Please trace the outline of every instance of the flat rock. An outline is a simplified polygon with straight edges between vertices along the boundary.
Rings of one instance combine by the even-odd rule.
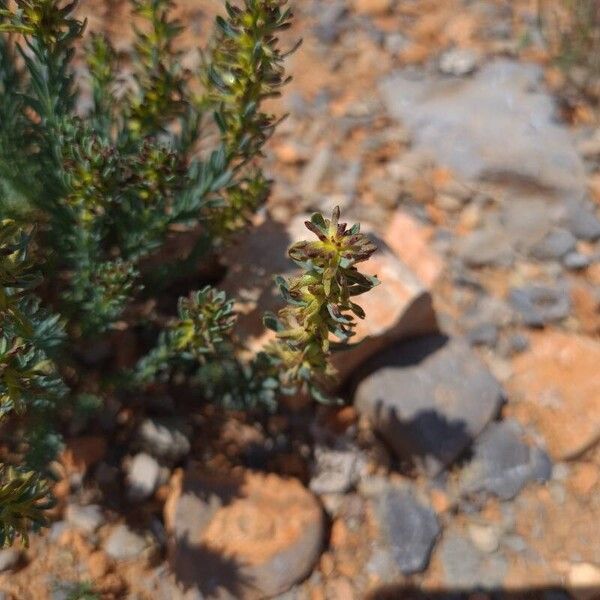
[[[123,524],[116,527],[105,541],[103,547],[104,551],[112,558],[116,560],[131,560],[139,558],[150,546],[146,538],[130,529],[130,528]]]
[[[362,264],[364,272],[380,277],[382,284],[358,299],[368,317],[359,322],[353,340],[355,347],[334,355],[333,360],[341,383],[371,356],[398,340],[438,331],[430,290],[442,272],[443,262],[429,247],[432,232],[407,215],[397,212],[381,235],[373,234],[379,249],[369,262]],[[241,237],[224,259],[228,266],[228,271],[220,287],[238,300],[236,308],[240,314],[235,331],[251,351],[257,350],[272,337],[272,332],[266,331],[261,320],[265,311],[277,312],[284,305],[273,284],[273,274],[289,276],[295,272],[295,266],[287,257],[287,249],[294,242],[303,239],[312,239],[312,235],[304,226],[305,214],[294,218],[287,228],[274,221],[265,221]],[[366,224],[365,231],[376,230]]]
[[[147,419],[140,424],[137,436],[137,441],[142,450],[157,458],[170,463],[175,463],[185,457],[190,451],[191,445],[187,434],[186,427],[181,422],[170,419]]]
[[[402,121],[412,134],[416,148],[429,152],[438,162],[465,178],[521,183],[554,192],[565,197],[583,197],[585,193],[585,170],[568,129],[557,121],[555,102],[542,85],[543,70],[535,65],[500,59],[487,63],[472,78],[450,79],[438,76],[419,75],[408,70],[396,72],[383,80],[380,87],[383,99],[390,113]]]
[[[513,498],[530,482],[543,482],[550,479],[552,474],[552,464],[545,452],[524,442],[522,428],[511,420],[491,424],[475,442],[472,460],[462,472],[460,478],[460,487],[463,494],[490,493],[505,501]]]
[[[600,373],[598,369],[600,362],[600,342],[594,338],[554,331],[544,331],[532,335],[530,339],[530,349],[513,359],[513,375],[507,384],[511,399],[519,403],[515,410],[515,415],[520,421],[533,426],[543,437],[550,455],[556,460],[570,459],[577,456],[600,440]]]
[[[357,448],[338,449],[316,446],[314,454],[313,474],[308,487],[317,495],[346,493],[356,484],[360,474],[360,464],[363,460]]]
[[[421,501],[407,488],[401,488],[387,487],[378,499],[376,507],[376,514],[381,534],[390,553],[399,570],[406,575],[424,571],[428,566],[431,553],[441,530],[436,514],[431,508]]]
[[[66,507],[65,516],[66,520],[69,524],[86,533],[92,533],[104,524],[106,520],[103,514],[101,507],[97,505],[80,506],[75,504],[71,504]]]
[[[322,510],[315,497],[296,480],[250,472],[214,475],[189,470],[174,486],[174,490],[165,505],[165,521],[173,539],[169,552],[171,565],[179,580],[187,587],[198,588],[205,598],[224,598],[249,599],[271,597],[286,591],[309,574],[319,555],[323,541],[324,523]]]
[[[522,287],[510,289],[508,301],[520,316],[524,324],[533,327],[541,327],[546,324],[562,320],[569,316],[571,308],[571,303],[568,291],[564,286],[527,285]]]
[[[354,402],[358,412],[370,419],[376,429],[394,450],[399,459],[415,463],[430,476],[436,476],[465,450],[497,414],[503,401],[501,386],[464,340],[436,336],[427,336],[394,346],[368,363],[365,368],[366,376],[358,383],[354,396]]]
[[[550,232],[539,242],[533,246],[530,253],[535,258],[542,261],[549,260],[558,260],[575,249],[577,241],[573,234],[567,230],[558,228]]]

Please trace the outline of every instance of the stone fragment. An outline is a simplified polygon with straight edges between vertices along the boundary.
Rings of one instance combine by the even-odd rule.
[[[66,520],[69,524],[86,533],[92,533],[104,524],[106,520],[103,514],[101,507],[97,505],[80,506],[75,504],[69,504],[66,509],[65,516]]]
[[[571,204],[568,210],[565,223],[574,236],[581,240],[594,241],[600,238],[600,221],[596,215],[595,211],[581,202],[576,202]]]
[[[502,389],[497,381],[464,341],[437,336],[429,336],[398,344],[376,357],[365,366],[366,376],[358,383],[354,396],[354,402],[358,412],[369,418],[376,429],[394,450],[399,459],[415,463],[432,477],[437,475],[463,452],[497,414],[503,401]]]
[[[164,419],[146,419],[140,426],[138,433],[138,442],[142,450],[155,457],[170,463],[175,463],[182,459],[189,453],[191,446],[183,424],[176,421]]]
[[[488,224],[484,229],[476,230],[458,241],[457,248],[457,256],[468,266],[477,268],[487,266],[509,266],[514,260],[514,251],[509,239],[503,231]]]
[[[176,485],[165,506],[165,522],[174,539],[169,551],[170,562],[178,578],[185,586],[198,589],[207,599],[229,595],[240,600],[270,597],[285,592],[309,573],[317,559],[323,542],[324,528],[322,509],[314,497],[296,480],[249,472],[214,475],[189,470]]]
[[[576,252],[569,252],[563,259],[563,264],[567,269],[576,271],[584,269],[588,267],[591,263],[590,257],[580,253]]]
[[[409,489],[388,487],[378,499],[376,510],[378,522],[381,534],[397,566],[403,574],[409,574],[422,572],[427,568],[431,553],[441,530],[437,517],[433,510],[415,497]]]
[[[446,52],[440,57],[439,66],[440,71],[444,74],[459,77],[463,77],[474,72],[477,67],[478,58],[474,51],[466,48],[456,48]]]
[[[525,324],[532,327],[540,327],[546,324],[564,319],[569,315],[571,307],[568,291],[563,287],[553,287],[538,285],[529,285],[511,289],[509,296],[509,302],[520,315]]]
[[[550,460],[544,452],[537,448],[528,446],[523,440],[523,432],[517,423],[510,420],[491,424],[475,442],[472,461],[465,467],[460,477],[460,487],[463,494],[469,494],[485,492],[495,495],[504,500],[512,499],[530,482],[542,482],[551,479],[552,465]]]
[[[17,568],[22,558],[22,552],[16,548],[5,548],[0,550],[0,573],[11,571]]]
[[[353,448],[338,450],[319,446],[314,450],[315,460],[312,477],[309,484],[310,490],[319,495],[346,493],[353,487],[359,477],[361,457],[357,449]]]
[[[575,249],[577,241],[573,234],[564,229],[556,229],[549,233],[539,242],[532,247],[530,254],[535,258],[542,261],[549,260],[558,260],[570,252]]]
[[[564,460],[576,457],[600,440],[600,373],[598,369],[600,362],[600,343],[593,338],[554,331],[544,331],[532,335],[530,339],[530,350],[513,359],[513,376],[508,384],[510,396],[515,402],[521,402],[516,416],[527,424],[534,426],[543,437],[549,452],[555,460]]]
[[[151,456],[145,453],[139,453],[133,457],[128,467],[127,478],[128,491],[127,492],[128,498],[132,501],[137,501],[149,498],[154,492],[158,484],[160,473],[160,467],[157,461]]]
[[[114,529],[104,543],[103,548],[107,555],[114,560],[132,560],[138,558],[149,548],[149,544],[145,537],[133,531],[123,523]]]

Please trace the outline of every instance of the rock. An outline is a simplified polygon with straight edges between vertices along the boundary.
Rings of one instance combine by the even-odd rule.
[[[500,229],[488,224],[484,229],[476,230],[458,241],[456,251],[458,256],[466,265],[471,267],[496,266],[510,266],[514,260],[514,251],[510,241],[505,232]]]
[[[566,268],[570,270],[581,270],[587,268],[591,264],[591,260],[588,256],[581,254],[577,252],[569,252],[563,259],[563,263]]]
[[[191,446],[183,424],[176,421],[164,419],[160,420],[156,419],[146,419],[140,426],[138,433],[138,442],[142,450],[155,457],[170,463],[176,463],[186,456],[190,451]]]
[[[131,461],[128,467],[127,478],[128,491],[127,492],[128,498],[132,501],[137,501],[149,498],[154,492],[158,484],[160,473],[160,467],[157,461],[151,456],[145,453],[138,453]]]
[[[446,52],[440,57],[439,68],[443,74],[461,77],[468,75],[474,72],[477,67],[478,57],[472,50],[465,48],[456,48]]]
[[[582,240],[590,241],[594,241],[600,238],[600,221],[596,216],[595,212],[580,202],[571,204],[566,217],[566,225],[575,237]]]
[[[343,29],[343,21],[348,9],[344,0],[335,0],[328,3],[317,11],[318,22],[315,26],[315,33],[318,40],[324,44],[333,44],[338,38]]]
[[[348,492],[357,482],[360,472],[361,457],[356,449],[349,449],[337,450],[319,446],[315,450],[315,457],[314,472],[308,487],[317,495],[329,494],[339,494]]]
[[[557,122],[555,102],[542,86],[542,69],[534,65],[499,59],[486,64],[471,78],[458,80],[426,75],[419,76],[408,70],[399,71],[385,78],[380,85],[382,96],[389,112],[404,123],[413,136],[416,149],[430,153],[441,166],[447,167],[462,178],[500,181],[517,189],[534,188],[549,198],[582,198],[586,192],[585,168],[567,128]]]
[[[535,427],[543,437],[551,456],[556,460],[564,460],[576,457],[600,440],[600,375],[597,368],[600,363],[600,342],[593,338],[554,331],[546,331],[531,335],[530,350],[513,359],[513,376],[508,384],[511,398],[520,404],[516,415],[527,424]]]
[[[21,551],[15,548],[5,548],[0,550],[0,573],[2,573],[16,569],[22,559],[22,555]]]
[[[444,580],[446,587],[455,590],[481,588],[485,589],[502,588],[508,569],[508,563],[502,554],[482,554],[469,539],[456,532],[452,531],[444,536],[440,549],[440,557],[444,573]]]
[[[410,216],[397,212],[380,238],[374,234],[379,250],[368,263],[362,263],[365,272],[378,275],[383,284],[357,299],[368,316],[357,324],[354,347],[334,355],[333,360],[341,384],[368,358],[398,340],[438,330],[429,291],[441,273],[443,265],[442,259],[428,247],[431,231],[417,224]],[[224,258],[229,269],[220,287],[230,295],[238,299],[237,308],[240,313],[236,327],[237,335],[251,351],[261,348],[273,335],[265,329],[261,319],[265,311],[277,312],[284,304],[273,285],[272,276],[275,272],[288,277],[295,272],[293,263],[286,257],[289,244],[301,239],[313,239],[304,226],[305,215],[294,218],[287,228],[273,221],[266,221],[241,237],[230,253],[226,252]]]
[[[597,598],[600,587],[600,567],[589,563],[581,563],[571,565],[567,575],[568,586],[570,591],[577,600],[591,600]]]
[[[117,526],[111,533],[104,543],[103,548],[107,555],[114,560],[132,560],[138,558],[149,548],[149,544],[145,537],[136,533],[123,524]]]
[[[429,563],[430,556],[441,530],[437,517],[432,509],[415,498],[414,494],[409,489],[388,487],[377,501],[376,511],[380,532],[397,566],[404,575],[425,571]]]
[[[479,346],[485,346],[494,347],[498,340],[498,328],[493,323],[485,323],[475,327],[467,332],[467,338],[472,345]]]
[[[457,339],[452,340],[441,336],[427,336],[395,346],[372,360],[364,367],[367,374],[356,387],[354,402],[359,413],[369,418],[376,429],[390,445],[401,460],[413,462],[432,477],[437,475],[463,452],[497,414],[503,401],[502,389],[489,371],[464,341]]]
[[[101,507],[97,505],[80,506],[75,504],[71,504],[67,506],[65,514],[66,520],[69,524],[86,533],[93,533],[104,524],[106,520],[103,514]]]
[[[539,260],[558,260],[570,252],[575,249],[577,241],[573,234],[564,229],[556,229],[548,234],[539,242],[533,246],[530,252],[531,256]]]
[[[510,420],[491,424],[475,442],[472,460],[462,472],[460,478],[460,488],[463,494],[486,492],[497,496],[504,501],[514,498],[524,486],[533,481],[542,482],[551,479],[552,465],[550,460],[544,452],[523,442],[523,433],[518,424]]]
[[[568,292],[564,287],[551,287],[539,285],[529,285],[519,288],[513,288],[509,294],[509,302],[520,315],[525,325],[533,327],[540,327],[546,324],[564,319],[570,314],[571,304]]]
[[[498,550],[500,541],[500,533],[497,528],[489,525],[469,524],[468,529],[469,537],[477,549],[485,553],[491,554]]]
[[[322,509],[314,497],[296,480],[249,472],[217,475],[188,471],[174,489],[165,506],[165,522],[174,539],[169,551],[171,565],[178,578],[186,587],[197,588],[208,599],[222,594],[241,599],[270,597],[285,592],[309,573],[318,557],[323,540],[324,528]]]

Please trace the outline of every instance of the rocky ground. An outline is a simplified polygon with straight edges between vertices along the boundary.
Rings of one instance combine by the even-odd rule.
[[[535,2],[491,0],[304,0],[295,3],[299,19],[288,40],[303,36],[304,46],[290,61],[294,79],[282,101],[290,115],[269,145],[267,160],[276,190],[255,231],[237,240],[223,287],[242,298],[240,330],[251,343],[258,342],[257,315],[275,302],[267,274],[288,269],[283,250],[297,235],[303,213],[341,206],[347,220],[360,220],[378,241],[380,249],[372,267],[384,282],[364,303],[369,318],[360,332],[363,345],[339,361],[347,407],[284,406],[276,415],[227,413],[174,397],[142,398],[106,407],[106,419],[74,432],[61,459],[63,478],[57,485],[56,522],[26,550],[0,552],[0,589],[5,599],[74,598],[75,582],[91,582],[100,597],[136,599],[277,598],[288,600],[345,600],[354,598],[499,597],[589,600],[600,597],[600,143],[595,107],[587,95],[572,90],[550,60],[537,25]],[[186,0],[181,9],[190,37],[203,36],[217,3]],[[127,48],[120,5],[91,3],[94,26],[103,26]]]

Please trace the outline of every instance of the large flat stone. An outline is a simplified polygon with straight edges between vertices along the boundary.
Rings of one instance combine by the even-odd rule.
[[[365,367],[367,374],[357,385],[354,397],[356,409],[371,420],[375,428],[393,449],[400,460],[409,461],[420,467],[430,476],[437,475],[463,452],[497,414],[503,400],[502,390],[498,382],[464,341],[437,336],[429,336],[396,345],[372,360]]]
[[[165,521],[172,538],[169,550],[169,557],[174,572],[183,587],[200,590],[204,598],[223,598],[241,600],[273,597],[284,592],[309,574],[318,557],[323,542],[324,524],[322,510],[315,497],[296,480],[250,472],[214,475],[189,470],[174,486],[165,506]]]
[[[466,178],[515,183],[533,187],[540,191],[556,192],[564,197],[582,197],[585,193],[585,176],[584,167],[567,128],[558,122],[555,102],[542,85],[542,70],[534,65],[499,59],[486,65],[472,77],[459,79],[415,74],[406,70],[391,75],[381,83],[381,93],[389,112],[404,123],[411,132],[416,147],[429,153],[440,163]]]
[[[508,389],[515,406],[515,416],[527,424],[534,426],[544,438],[549,452],[554,459],[561,460],[575,457],[600,441],[600,375],[598,368],[600,361],[600,343],[595,339],[573,334],[546,331],[532,335],[529,350],[515,358],[513,362],[514,375],[508,383]]]

